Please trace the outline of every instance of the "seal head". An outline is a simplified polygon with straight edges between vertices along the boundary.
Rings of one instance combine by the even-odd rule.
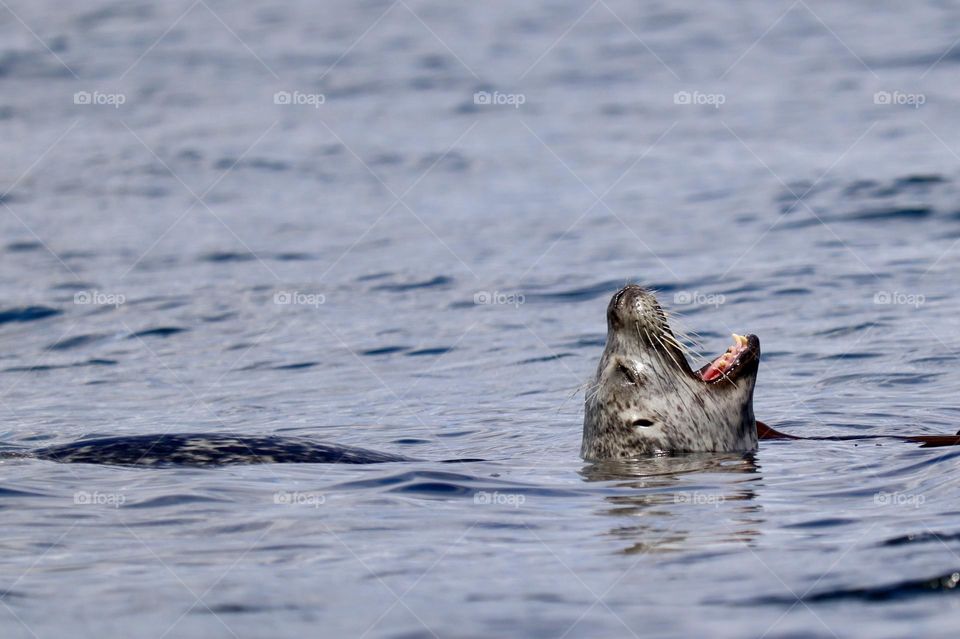
[[[757,429],[752,403],[760,356],[759,339],[754,335],[734,335],[734,344],[724,353],[697,371],[692,370],[686,359],[684,349],[670,328],[667,317],[651,291],[635,285],[628,285],[613,295],[607,310],[607,341],[593,382],[586,395],[581,456],[587,460],[624,459],[676,452],[733,452],[754,450],[757,445]]]

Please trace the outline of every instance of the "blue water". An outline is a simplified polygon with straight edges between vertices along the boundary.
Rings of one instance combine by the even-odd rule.
[[[652,285],[712,354],[725,349],[731,331],[756,333],[764,351],[754,405],[760,420],[797,434],[955,433],[960,427],[957,392],[960,135],[957,124],[960,7],[944,2],[434,2],[85,2],[4,0],[0,16],[0,443],[11,448],[70,442],[85,436],[197,431],[298,435],[430,460],[471,457],[489,460],[455,466],[428,461],[361,467],[277,465],[198,470],[112,468],[22,460],[0,463],[0,634],[6,639],[61,637],[850,637],[957,636],[960,600],[951,575],[960,569],[959,452],[898,443],[772,442],[752,456],[693,456],[593,466],[578,459],[583,392],[603,347],[605,302],[626,281]]]

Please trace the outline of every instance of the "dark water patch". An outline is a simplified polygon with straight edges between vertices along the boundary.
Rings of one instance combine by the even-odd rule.
[[[538,357],[525,359],[518,362],[518,365],[522,365],[536,363],[540,363],[554,361],[568,357],[573,356],[573,353],[567,353],[564,352],[555,354]]]
[[[132,333],[127,338],[131,339],[149,337],[160,337],[164,338],[184,332],[186,332],[188,329],[177,327],[158,327],[156,328],[148,329]]]
[[[58,62],[53,56],[43,55],[40,50],[28,51],[9,50],[0,53],[0,78],[13,77],[20,79],[54,79],[71,77],[71,72],[63,65]]]
[[[4,372],[15,373],[44,372],[74,368],[93,366],[112,366],[118,363],[116,360],[106,359],[90,359],[85,361],[66,364],[41,364],[29,366],[16,366],[3,369]]]
[[[567,342],[561,345],[567,348],[572,348],[576,349],[585,348],[603,348],[606,344],[606,338],[605,334],[598,334],[594,336],[587,336],[581,337],[571,342]]]
[[[804,288],[792,287],[794,288],[788,288],[780,289],[773,291],[773,294],[779,296],[789,296],[808,295],[813,293],[812,289]]]
[[[877,545],[881,547],[896,547],[905,545],[926,543],[933,542],[944,543],[950,541],[960,541],[960,533],[941,533],[927,532],[909,534],[890,538],[881,542]]]
[[[406,353],[406,356],[436,356],[446,354],[454,349],[451,347],[437,347],[435,348],[427,348],[410,351]]]
[[[124,504],[123,508],[138,509],[160,508],[172,506],[177,506],[189,504],[220,503],[230,503],[226,500],[187,494],[176,494],[174,495],[166,495],[149,499],[144,501]]]
[[[524,292],[525,302],[540,301],[579,302],[610,296],[624,286],[628,281],[622,280],[607,280],[590,285],[551,292]]]
[[[851,326],[839,327],[825,330],[814,333],[815,336],[826,337],[838,337],[857,333],[861,331],[864,331],[872,327],[880,326],[880,322],[863,322]]]
[[[894,187],[903,188],[944,183],[948,181],[945,177],[935,174],[916,174],[898,178],[894,182]]]
[[[476,492],[474,488],[453,483],[434,481],[419,481],[397,487],[389,490],[388,492],[410,494],[441,495],[445,496],[452,495],[465,495],[472,494]]]
[[[257,259],[255,255],[249,252],[211,252],[200,257],[200,261],[205,262],[218,263],[245,262],[252,261]]]
[[[65,291],[74,292],[95,290],[99,287],[96,283],[90,282],[63,282],[51,286],[48,290],[55,291]]]
[[[950,572],[941,576],[896,582],[891,584],[867,587],[838,589],[805,595],[799,599],[805,603],[826,603],[846,601],[877,602],[902,601],[930,595],[957,594],[960,590],[960,572]],[[767,605],[771,604],[794,605],[798,601],[796,596],[766,596],[752,599],[745,605]]]
[[[237,369],[238,371],[243,372],[255,371],[260,370],[269,369],[273,367],[272,363],[268,361],[263,361],[259,362],[256,362],[249,364]]]
[[[193,607],[190,611],[191,614],[202,615],[226,615],[249,614],[257,614],[282,611],[294,611],[300,609],[293,605],[271,606],[254,604],[234,603],[220,603]],[[311,610],[316,610],[317,606],[311,606]]]
[[[374,356],[387,355],[407,351],[410,347],[398,346],[388,346],[359,352],[361,355],[370,356]]]
[[[405,157],[400,154],[393,152],[377,153],[370,159],[370,164],[374,166],[397,166],[403,163]]]
[[[99,257],[97,253],[93,251],[75,250],[66,250],[59,253],[60,257],[65,260],[70,259],[86,259]]]
[[[345,482],[335,485],[336,489],[363,489],[396,486],[413,482],[425,481],[451,484],[472,482],[478,479],[466,474],[438,471],[410,470],[391,475]]]
[[[790,524],[785,524],[782,528],[793,529],[810,529],[829,528],[839,526],[847,526],[858,522],[854,519],[834,517],[832,518],[824,518]]]
[[[117,360],[101,358],[93,358],[84,362],[73,365],[76,366],[113,366],[118,364]]]
[[[905,219],[912,220],[930,217],[934,212],[933,208],[928,206],[906,206],[904,207],[894,207],[875,209],[870,209],[857,212],[842,219],[845,221],[877,221],[882,220]]]
[[[875,180],[858,180],[848,185],[841,191],[842,195],[850,199],[874,198],[879,199],[891,198],[900,195],[916,195],[928,192],[933,185],[945,183],[948,181],[944,177],[937,175],[908,175],[894,180],[890,182],[882,183]]]
[[[471,435],[477,431],[471,430],[462,430],[460,431],[454,431],[446,432],[448,431],[439,432],[435,435],[438,437],[451,438],[456,438]]]
[[[0,486],[0,498],[38,497],[46,497],[49,496],[39,492],[19,490],[20,489],[7,488]],[[9,451],[12,452],[23,452],[21,451]]]
[[[426,444],[431,443],[430,440],[418,438],[406,437],[393,440],[390,442],[392,443],[404,445],[413,445]]]
[[[189,303],[189,298],[185,296],[160,296],[155,295],[151,296],[128,300],[124,303],[128,306],[150,306],[155,309],[168,309],[182,307]]]
[[[429,280],[404,283],[391,283],[374,286],[371,290],[395,292],[404,292],[421,289],[448,287],[454,283],[454,279],[447,276],[437,276]]]
[[[873,358],[882,357],[885,353],[863,352],[846,352],[844,353],[827,355],[818,357],[817,359],[829,361],[833,360],[837,361],[850,360],[873,359]],[[764,354],[765,358],[768,355]]]
[[[256,158],[242,159],[226,157],[219,159],[215,164],[215,168],[220,171],[235,170],[247,168],[260,171],[277,172],[288,171],[291,167],[290,163],[280,160],[275,160],[264,158]]]
[[[44,319],[62,314],[62,311],[48,307],[42,306],[27,306],[0,311],[0,325],[13,322],[24,323]]]
[[[47,347],[51,350],[68,350],[81,347],[101,341],[110,337],[104,334],[84,334],[62,339]]]
[[[5,250],[11,253],[36,251],[44,249],[42,243],[34,241],[16,241],[6,245]]]
[[[130,23],[138,23],[149,20],[154,14],[153,6],[146,4],[124,3],[113,3],[105,7],[84,13],[75,19],[77,26],[84,30],[98,28],[114,21],[126,21]]]
[[[202,316],[201,320],[208,323],[217,323],[228,320],[236,318],[239,314],[233,311],[228,311],[220,314]],[[230,347],[228,350],[232,349],[234,347]]]
[[[862,372],[827,377],[819,380],[817,385],[824,387],[848,383],[859,383],[871,385],[878,387],[888,387],[923,384],[939,377],[940,373],[913,373],[873,372],[866,371]]]
[[[880,183],[875,180],[869,179],[863,179],[852,182],[843,189],[843,194],[849,197],[856,197],[872,193],[879,187]]]
[[[297,363],[275,366],[272,370],[300,370],[314,367],[314,366],[318,365],[318,362],[300,362],[302,363]]]
[[[383,279],[394,275],[394,272],[380,272],[376,273],[360,276],[355,280],[359,282],[377,280],[379,279]]]
[[[287,252],[274,255],[273,258],[278,261],[308,261],[315,260],[318,258],[310,253],[296,252]]]
[[[445,171],[457,173],[462,173],[469,169],[471,164],[468,158],[461,153],[455,150],[444,153],[432,153],[423,157],[419,163],[419,169],[424,171],[433,167],[433,171]]]
[[[891,221],[889,222],[908,221],[922,219],[932,216],[934,211],[932,207],[924,206],[894,206],[871,209],[867,209],[844,214],[828,214],[821,211],[814,214],[809,214],[802,219],[777,225],[775,229],[780,231],[811,227],[826,224],[830,225],[839,223],[874,222]],[[823,244],[827,246],[846,246],[840,241],[832,241]]]

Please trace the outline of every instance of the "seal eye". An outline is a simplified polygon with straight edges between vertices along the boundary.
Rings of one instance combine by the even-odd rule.
[[[635,427],[648,427],[653,426],[654,422],[646,419],[637,419],[631,424]]]
[[[638,384],[638,381],[636,375],[633,370],[632,370],[620,362],[618,365],[618,370],[620,374],[624,376],[629,383],[634,385]]]

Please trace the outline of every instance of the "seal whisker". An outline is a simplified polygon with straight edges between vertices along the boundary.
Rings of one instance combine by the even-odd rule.
[[[629,284],[611,298],[607,308],[608,337],[593,386],[586,393],[581,455],[587,460],[622,459],[667,452],[734,451],[752,451],[757,445],[757,426],[753,414],[752,401],[759,360],[759,341],[755,336],[734,335],[735,344],[700,370],[691,369],[691,356],[699,358],[702,347],[699,335],[673,322],[678,314],[664,310],[650,291],[639,286]]]

